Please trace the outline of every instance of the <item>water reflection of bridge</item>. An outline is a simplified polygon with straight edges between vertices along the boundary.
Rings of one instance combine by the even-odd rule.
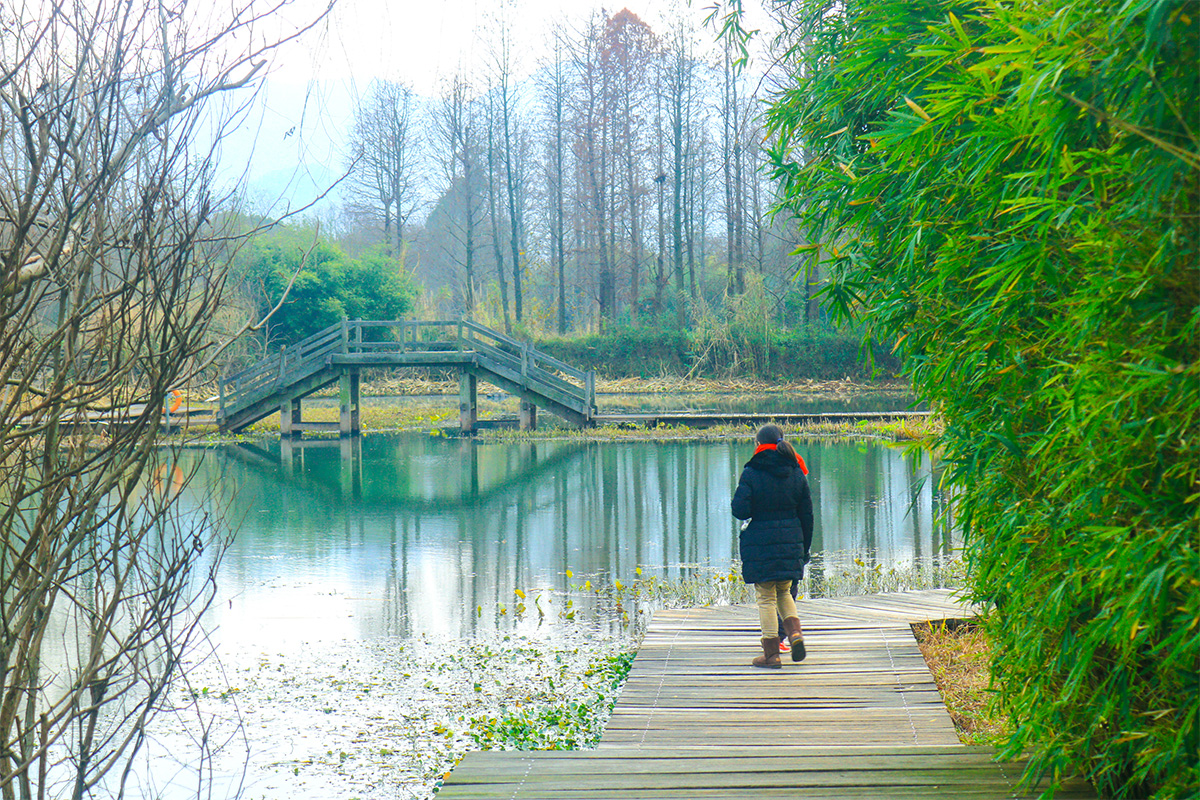
[[[424,512],[446,512],[462,507],[475,507],[523,486],[545,474],[549,474],[581,456],[594,442],[520,442],[506,447],[507,453],[517,453],[517,464],[510,458],[505,460],[505,472],[495,481],[481,480],[481,446],[471,439],[462,439],[455,442],[462,457],[454,491],[433,497],[391,493],[381,496],[364,491],[363,440],[359,436],[350,438],[297,440],[284,438],[279,441],[279,455],[251,442],[224,446],[222,453],[287,483],[316,494],[323,499],[350,500],[362,505],[381,504],[398,504],[411,511]],[[332,480],[328,469],[309,469],[315,453],[328,453],[335,450],[339,453],[337,459],[323,459],[321,466],[328,468],[334,462],[337,466],[336,480]]]
[[[676,529],[685,517],[688,531],[715,530],[729,536],[728,498],[745,454],[730,445],[697,448],[694,443],[609,443],[566,440],[484,443],[468,438],[371,436],[321,440],[281,440],[225,446],[223,455],[248,469],[233,481],[252,495],[261,489],[263,502],[314,521],[329,515],[393,517],[418,527],[432,519],[455,526],[471,541],[485,527],[501,540],[513,532],[499,523],[542,525],[547,517],[573,530],[604,529],[603,542],[639,537],[644,529],[671,531],[683,541],[692,535]],[[813,503],[818,522],[814,550],[833,557],[826,565],[849,573],[900,560],[947,556],[956,548],[954,529],[939,491],[941,467],[912,461],[897,450],[844,443],[808,447],[805,454],[813,471]],[[688,561],[687,547],[681,545],[679,555]]]
[[[500,627],[503,607],[516,605],[515,589],[529,590],[527,619],[538,620],[534,590],[553,590],[560,599],[572,581],[611,585],[610,575],[629,583],[641,567],[668,578],[695,574],[708,565],[729,565],[736,549],[736,529],[728,512],[728,479],[732,454],[725,449],[672,443],[654,447],[613,447],[594,442],[568,441],[491,444],[439,437],[370,437],[276,447],[276,443],[225,448],[205,465],[205,474],[238,492],[226,515],[239,529],[234,546],[225,558],[225,585],[236,601],[229,614],[250,613],[253,604],[270,605],[268,587],[297,580],[341,587],[340,596],[354,596],[354,625],[368,632],[405,636],[423,632],[449,632],[457,636]],[[615,600],[608,594],[590,592],[574,601],[581,618],[615,621],[621,611],[606,610]],[[284,605],[288,616],[313,599],[299,595]],[[547,614],[566,613],[557,600],[541,606]],[[321,623],[307,621],[306,633]]]
[[[266,586],[336,586],[338,597],[352,598],[354,625],[372,633],[408,635],[415,632],[469,633],[501,626],[498,609],[516,604],[514,590],[551,589],[561,598],[572,582],[603,586],[618,578],[628,585],[640,567],[649,575],[678,578],[732,565],[737,555],[737,528],[729,512],[729,496],[748,449],[739,443],[681,441],[604,443],[568,439],[498,443],[413,434],[302,441],[273,439],[198,454],[203,482],[238,492],[223,512],[238,533],[226,560],[223,580],[235,599],[229,614],[250,614],[254,603],[271,604]],[[842,573],[867,573],[916,560],[940,563],[955,547],[953,530],[940,516],[937,471],[892,448],[856,443],[812,441],[803,446],[813,474],[814,511],[818,521],[812,581],[852,580]],[[281,605],[284,625],[303,607],[306,633],[320,626],[306,610],[316,600],[296,591]],[[594,608],[611,601],[606,594],[585,593]],[[582,616],[584,600],[573,596]]]

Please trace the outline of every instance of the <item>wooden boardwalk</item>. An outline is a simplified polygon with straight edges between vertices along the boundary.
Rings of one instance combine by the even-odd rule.
[[[900,411],[877,412],[776,413],[667,411],[638,413],[618,413],[598,412],[593,415],[592,422],[596,425],[650,427],[666,426],[696,428],[704,428],[722,425],[731,426],[741,425],[752,426],[774,423],[784,426],[826,424],[841,424],[850,425],[864,421],[892,422],[902,420],[916,420],[930,417],[929,411]]]
[[[970,612],[946,590],[799,602],[809,656],[797,665],[784,656],[783,670],[763,670],[748,666],[757,649],[757,610],[746,605],[656,612],[598,748],[590,752],[470,752],[452,772],[437,797],[449,800],[624,800],[636,798],[996,798],[1037,797],[1014,792],[1023,765],[994,763],[989,749],[962,746],[910,629],[909,622],[969,616]],[[1073,783],[1056,794],[1060,798],[1094,798],[1087,785]]]

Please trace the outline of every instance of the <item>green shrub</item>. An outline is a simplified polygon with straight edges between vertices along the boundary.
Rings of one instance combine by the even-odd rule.
[[[538,342],[538,348],[566,362],[584,369],[593,369],[609,377],[625,376],[648,377],[670,374],[685,374],[689,367],[689,337],[685,332],[666,328],[625,326],[612,329],[608,332],[569,339],[551,339]]]
[[[754,377],[773,380],[836,379],[847,377],[866,379],[872,376],[872,366],[861,354],[858,334],[770,328],[766,331],[725,324],[721,326],[719,335],[704,329],[694,332],[652,327],[623,327],[575,339],[552,339],[538,342],[538,348],[566,362],[584,369],[593,369],[607,377],[651,377],[696,374],[714,377]],[[884,375],[892,376],[899,365],[898,360],[885,349],[876,347],[874,367]]]
[[[943,2],[924,0],[828,3],[799,0],[788,4],[795,23],[790,86],[771,100],[772,160],[788,203],[835,260],[830,298],[842,312],[863,318],[870,336],[897,341],[918,394],[939,404],[947,423],[941,445],[953,466],[975,598],[996,604],[997,655],[992,671],[1017,728],[1006,752],[1031,749],[1030,774],[1080,771],[1107,794],[1122,797],[1200,797],[1200,553],[1200,471],[1198,329],[1200,322],[1200,157],[1196,122],[1199,12],[1187,2]]]
[[[292,344],[344,319],[399,320],[413,305],[416,289],[398,261],[377,250],[358,258],[351,258],[335,244],[316,238],[315,231],[301,227],[284,226],[259,235],[238,253],[237,267],[232,278],[257,307],[258,317],[264,315],[287,293],[286,299],[268,322],[268,339],[274,342]]]

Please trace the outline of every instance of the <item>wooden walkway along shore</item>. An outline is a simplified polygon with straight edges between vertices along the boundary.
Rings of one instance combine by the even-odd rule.
[[[1024,765],[993,762],[991,749],[961,746],[908,623],[968,616],[972,613],[945,590],[835,599],[803,601],[799,604],[809,656],[797,665],[784,656],[783,670],[761,670],[748,665],[757,647],[757,610],[749,606],[698,608],[656,612],[598,748],[592,751],[556,752],[471,752],[456,766],[438,795],[439,800],[624,800],[662,798],[1035,798],[1040,790],[1020,793],[1014,788]],[[1056,793],[1057,798],[1095,798],[1088,785],[1077,782]]]
[[[591,418],[594,425],[650,427],[669,426],[673,427],[704,428],[725,425],[735,426],[740,425],[757,427],[769,423],[774,423],[785,426],[822,424],[849,425],[868,421],[883,422],[915,421],[930,417],[929,411],[841,412],[813,413],[698,412],[692,411],[661,411],[641,413],[618,413],[598,412]]]

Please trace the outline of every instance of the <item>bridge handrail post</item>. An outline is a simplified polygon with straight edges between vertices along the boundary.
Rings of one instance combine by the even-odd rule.
[[[585,400],[587,408],[587,414],[589,419],[595,407],[595,370],[590,370],[586,373],[585,380]]]
[[[228,366],[224,366],[221,370],[218,381],[218,392],[219,408],[222,420],[225,420],[225,411],[226,407],[225,396],[225,382],[228,370]]]
[[[341,336],[341,354],[348,354],[349,350],[349,322],[347,318],[343,317],[340,322]]]
[[[355,347],[354,352],[361,354],[363,351],[363,335],[364,333],[361,319],[355,320],[354,329],[354,337]]]
[[[281,386],[284,384],[285,377],[286,355],[286,346],[281,344],[279,354],[279,362],[278,381]]]
[[[522,385],[527,388],[528,384],[529,362],[530,361],[529,354],[530,349],[528,342],[521,342],[521,369]]]

